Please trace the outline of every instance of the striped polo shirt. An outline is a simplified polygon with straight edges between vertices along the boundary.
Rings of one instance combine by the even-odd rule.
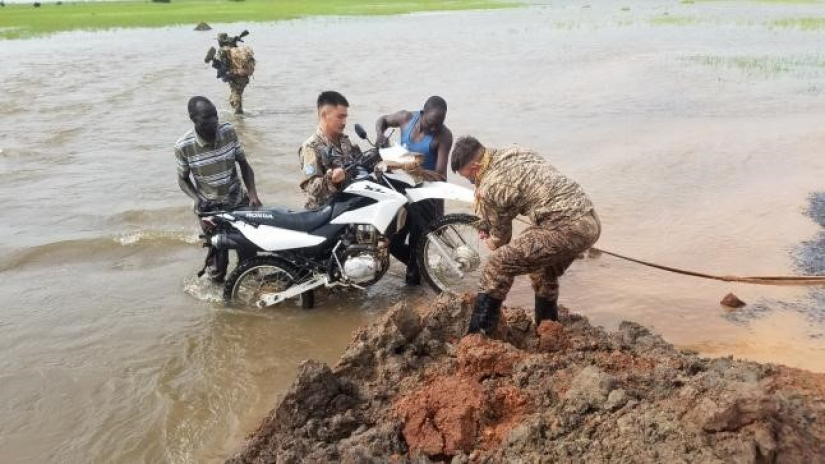
[[[210,143],[202,139],[193,128],[177,141],[175,145],[178,172],[181,177],[187,177],[191,174],[198,192],[206,199],[220,202],[227,206],[236,206],[244,197],[244,190],[236,168],[236,161],[245,160],[245,153],[231,124],[225,122],[219,125],[215,142]]]

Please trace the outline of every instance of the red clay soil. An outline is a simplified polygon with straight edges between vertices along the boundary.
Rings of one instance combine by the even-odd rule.
[[[538,347],[539,351],[547,352],[551,353],[563,350],[567,345],[567,339],[564,333],[562,324],[558,322],[548,321],[543,321],[539,326],[537,330],[537,334],[539,338],[539,343]]]
[[[477,335],[464,337],[472,308],[473,299],[442,296],[429,311],[397,305],[377,322],[359,330],[335,367],[309,361],[302,363],[294,384],[231,463],[364,462],[455,462],[581,462],[772,463],[825,462],[825,375],[728,358],[706,359],[678,350],[637,324],[623,323],[615,334],[592,326],[585,318],[562,311],[560,323],[546,322],[536,329],[525,311],[507,307],[493,339]]]
[[[777,366],[777,372],[773,379],[773,389],[793,389],[805,392],[809,394],[818,396],[825,397],[825,373],[815,373],[799,369],[782,366]]]
[[[458,362],[456,374],[448,377],[431,376],[417,389],[400,397],[394,407],[397,416],[404,424],[403,435],[412,453],[433,456],[452,456],[462,452],[469,453],[476,447],[483,449],[494,449],[523,418],[530,404],[529,399],[511,384],[493,388],[485,388],[481,382],[490,377],[511,375],[515,364],[523,359],[524,355],[508,344],[476,335],[461,339],[458,345],[456,356]]]
[[[472,379],[460,376],[450,376],[424,385],[419,389],[400,398],[395,406],[396,414],[404,425],[402,432],[410,448],[429,456],[452,455],[462,451],[468,452],[473,449],[478,432],[479,418],[485,402],[481,385]]]

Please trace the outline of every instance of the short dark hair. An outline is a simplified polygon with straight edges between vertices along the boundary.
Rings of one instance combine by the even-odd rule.
[[[447,103],[442,97],[438,96],[430,96],[426,101],[423,108],[425,111],[431,109],[443,110],[445,113],[447,110]]]
[[[189,99],[187,107],[190,117],[192,116],[195,110],[198,103],[204,103],[209,105],[214,106],[211,101],[207,98],[203,96],[194,96]]]
[[[480,150],[484,148],[482,144],[475,138],[471,136],[462,136],[457,139],[454,145],[451,157],[451,168],[454,173],[474,160]]]
[[[325,91],[320,93],[317,99],[317,108],[319,109],[324,106],[328,105],[349,107],[349,104],[347,100],[343,95],[338,92],[334,91]]]

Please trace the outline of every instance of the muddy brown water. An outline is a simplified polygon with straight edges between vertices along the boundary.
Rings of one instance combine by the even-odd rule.
[[[313,101],[319,91],[334,87],[352,102],[350,122],[371,128],[377,115],[420,105],[430,93],[444,95],[450,106],[448,124],[456,134],[474,133],[491,146],[516,142],[536,149],[581,183],[594,199],[605,227],[599,247],[670,265],[726,275],[823,273],[821,226],[805,213],[822,208],[823,170],[825,80],[823,32],[771,27],[773,19],[821,14],[820,5],[783,6],[741,3],[678,5],[626,1],[627,7],[558,3],[508,11],[428,14],[383,18],[332,18],[249,25],[259,68],[246,96],[249,114],[241,119],[227,113],[227,90],[201,61],[213,35],[184,28],[65,34],[40,39],[0,42],[0,148],[1,196],[0,295],[0,454],[5,462],[209,462],[222,460],[253,429],[293,378],[298,361],[309,357],[333,363],[356,328],[399,300],[428,298],[427,291],[403,289],[400,269],[368,292],[335,295],[310,312],[293,307],[264,313],[227,310],[213,303],[218,292],[194,279],[202,258],[187,198],[177,189],[172,144],[189,126],[184,105],[190,95],[203,94],[220,103],[222,118],[235,123],[256,172],[260,196],[266,204],[300,205],[296,148],[315,128]],[[672,275],[604,257],[578,261],[563,279],[562,302],[610,329],[626,318],[650,326],[675,344],[713,356],[731,355],[825,371],[825,319],[823,290],[735,285]],[[750,305],[731,314],[717,303],[732,290]],[[511,304],[532,304],[528,282],[520,281],[510,297]]]

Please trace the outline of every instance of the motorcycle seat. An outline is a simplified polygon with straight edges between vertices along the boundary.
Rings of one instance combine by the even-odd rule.
[[[245,210],[236,210],[231,213],[245,222],[255,225],[266,225],[295,231],[308,232],[315,230],[331,220],[334,207],[330,204],[317,210],[301,211],[291,211],[282,207],[273,207]]]

